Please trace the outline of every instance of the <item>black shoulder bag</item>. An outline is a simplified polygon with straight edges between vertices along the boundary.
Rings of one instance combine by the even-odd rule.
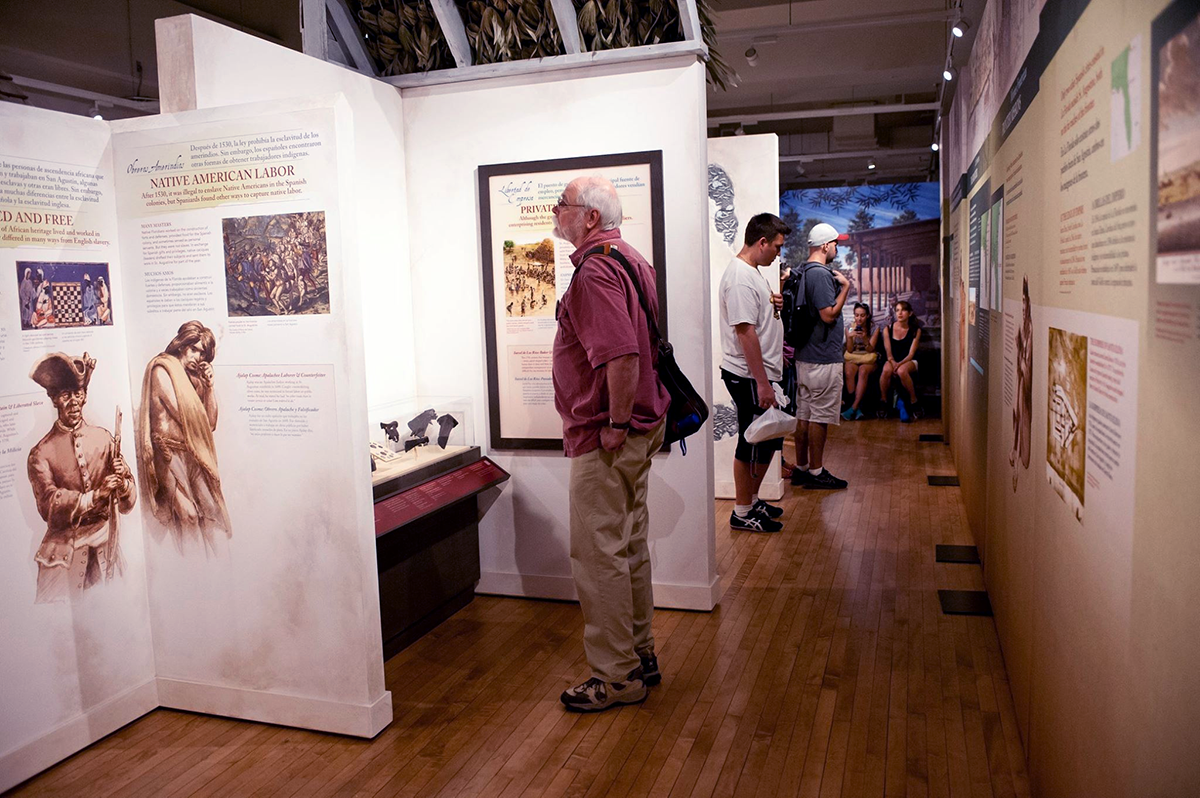
[[[678,441],[682,452],[686,456],[686,437],[696,432],[703,426],[709,415],[709,408],[679,367],[673,353],[673,347],[661,335],[633,267],[620,252],[608,243],[586,252],[584,259],[597,254],[608,256],[620,263],[628,274],[637,292],[641,306],[648,320],[653,343],[657,341],[657,373],[669,393],[670,403],[666,416],[665,443],[671,443]]]

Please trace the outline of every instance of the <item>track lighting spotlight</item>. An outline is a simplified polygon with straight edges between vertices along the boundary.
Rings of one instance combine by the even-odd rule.
[[[940,148],[938,142],[935,141],[930,145],[933,152],[938,152]]]
[[[752,46],[746,50],[744,55],[749,66],[754,67],[758,61],[758,54],[755,46]]]
[[[970,29],[970,24],[965,19],[959,18],[952,27],[951,32],[955,38],[962,38],[966,31]]]
[[[104,120],[99,107],[98,103],[93,103],[92,107],[89,114],[93,119],[98,120]]]
[[[745,135],[745,130],[743,125],[739,123],[737,127],[734,132],[734,135],[741,136]]]
[[[872,170],[876,169],[876,163],[873,158],[869,160],[867,166],[868,170]]]
[[[944,80],[948,82],[953,81],[956,75],[956,72],[952,66],[947,65],[942,73]]]

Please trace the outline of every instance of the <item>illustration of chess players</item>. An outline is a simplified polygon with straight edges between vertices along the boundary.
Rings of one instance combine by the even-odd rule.
[[[106,284],[104,276],[100,275],[97,279],[97,323],[102,324],[109,324],[111,315],[110,292]]]
[[[32,271],[29,267],[25,268],[22,280],[19,286],[19,301],[21,318],[23,325],[27,325],[35,308],[37,292],[32,279]]]
[[[82,313],[86,324],[92,325],[96,324],[98,320],[97,309],[97,297],[90,276],[85,273],[83,277],[81,296]]]
[[[117,513],[128,514],[136,502],[134,479],[110,432],[85,422],[82,413],[96,361],[84,353],[81,359],[54,352],[36,362],[30,377],[46,390],[59,415],[52,428],[28,454],[28,474],[39,513],[48,526],[34,559],[38,566],[36,603],[76,600],[86,589],[120,575],[123,567],[117,536]]]
[[[38,293],[33,314],[29,317],[29,326],[33,328],[55,327],[56,323],[49,284],[43,283]]]
[[[213,367],[216,345],[214,333],[197,320],[185,322],[167,348],[148,363],[144,376],[137,426],[137,454],[144,498],[156,518],[170,531],[180,552],[185,551],[190,541],[201,543],[207,553],[214,553],[217,540],[231,537],[231,526],[222,491],[213,436],[218,420],[218,405],[213,383]]]

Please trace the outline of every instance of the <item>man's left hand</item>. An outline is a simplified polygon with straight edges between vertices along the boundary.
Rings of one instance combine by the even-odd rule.
[[[778,311],[782,310],[784,301],[782,293],[771,293],[771,302],[775,310]]]
[[[616,429],[606,426],[601,429],[600,434],[600,440],[601,446],[605,451],[614,452],[620,449],[624,444],[627,438],[628,430]]]
[[[114,475],[121,477],[122,479],[126,479],[131,476],[131,472],[127,464],[122,455],[118,454],[112,459],[112,468]]]

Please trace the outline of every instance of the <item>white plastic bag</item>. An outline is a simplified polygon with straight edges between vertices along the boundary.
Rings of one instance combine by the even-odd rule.
[[[796,426],[796,418],[776,407],[771,407],[755,418],[744,433],[744,437],[747,442],[755,444],[782,437],[793,432]]]

